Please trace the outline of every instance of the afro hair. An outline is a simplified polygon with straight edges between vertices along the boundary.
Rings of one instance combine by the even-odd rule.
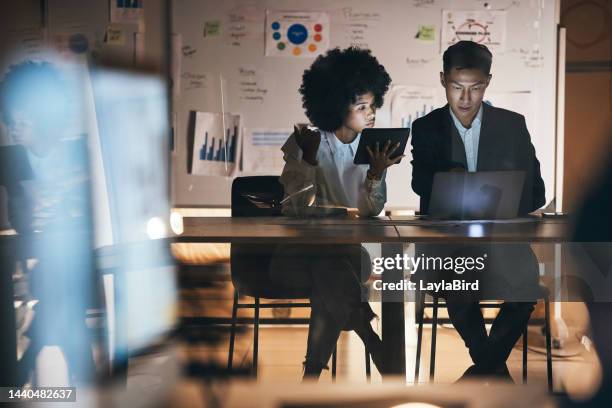
[[[304,72],[301,85],[299,89],[306,114],[312,124],[325,131],[334,131],[341,127],[349,112],[350,105],[354,103],[358,96],[371,92],[374,96],[374,104],[378,109],[383,103],[383,98],[388,89],[391,79],[386,70],[371,53],[369,50],[350,47],[343,50],[337,48],[330,50],[324,55],[319,56],[310,67]]]

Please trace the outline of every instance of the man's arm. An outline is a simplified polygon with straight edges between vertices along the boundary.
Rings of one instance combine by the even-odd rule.
[[[456,170],[465,170],[463,164],[454,162],[449,159],[445,159],[439,149],[434,140],[434,136],[423,124],[422,119],[414,122],[412,130],[412,183],[411,183],[413,191],[421,197],[421,212],[427,212],[430,197],[435,173]]]
[[[541,207],[545,204],[545,185],[541,176],[540,163],[536,155],[535,149],[531,141],[530,135],[526,125],[525,118],[521,115],[521,142],[521,151],[525,152],[525,159],[526,177],[531,177],[530,183],[526,180],[525,185],[526,189],[531,184],[531,191],[523,191],[524,196],[521,203],[521,213],[527,213],[531,212]]]
[[[435,172],[434,164],[436,155],[431,138],[428,138],[419,123],[419,121],[415,121],[412,130],[412,182],[411,181],[412,189],[422,198],[429,197],[433,180],[433,176]]]

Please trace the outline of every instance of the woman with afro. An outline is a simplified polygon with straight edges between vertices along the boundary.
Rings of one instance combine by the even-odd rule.
[[[304,72],[300,91],[305,112],[312,125],[296,127],[282,148],[285,164],[280,180],[283,185],[286,197],[310,185],[315,186],[308,193],[296,194],[283,205],[284,215],[304,215],[308,206],[335,206],[358,209],[361,216],[376,216],[381,212],[386,201],[385,169],[402,158],[389,159],[396,147],[389,144],[369,151],[370,166],[353,164],[362,129],[374,126],[376,111],[382,104],[391,80],[385,69],[369,51],[352,47],[342,50],[336,48],[317,58],[309,69]],[[304,378],[318,378],[333,352],[341,330],[354,330],[364,342],[378,369],[382,371],[382,342],[369,323],[375,316],[366,299],[362,299],[363,285],[370,275],[370,259],[366,250],[359,245],[281,245],[277,249],[271,265],[271,278],[281,284],[310,291],[311,315],[304,368]]]

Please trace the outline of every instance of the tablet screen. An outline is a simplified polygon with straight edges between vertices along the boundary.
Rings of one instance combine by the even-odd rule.
[[[392,146],[399,142],[399,146],[393,153],[390,158],[393,159],[403,154],[405,150],[409,136],[410,128],[365,128],[362,133],[360,141],[354,159],[354,164],[369,164],[370,162],[366,146],[370,146],[373,151],[376,149],[377,142],[381,150],[389,140]]]

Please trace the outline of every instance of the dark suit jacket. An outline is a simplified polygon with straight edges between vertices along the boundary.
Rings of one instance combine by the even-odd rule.
[[[477,160],[477,171],[524,170],[526,173],[525,181],[519,208],[519,214],[526,214],[540,208],[545,202],[545,187],[540,172],[540,166],[523,116],[514,112],[484,104]],[[443,172],[455,167],[467,168],[467,163],[464,145],[455,127],[447,104],[446,105],[413,122],[412,128],[413,164],[412,188],[421,197],[420,206],[421,213],[427,213],[433,181],[433,177],[436,172]]]
[[[477,160],[477,171],[523,170],[527,173],[519,206],[519,214],[526,214],[542,206],[545,201],[545,190],[538,161],[523,116],[513,112],[484,104]],[[481,279],[481,292],[469,294],[475,298],[520,301],[531,301],[539,296],[537,260],[528,244],[487,244],[473,245],[463,244],[418,244],[416,251],[431,256],[478,256],[488,254],[485,272],[471,275],[463,274],[467,280]],[[467,168],[466,154],[463,142],[454,124],[447,104],[415,121],[412,128],[413,168],[412,188],[421,198],[420,208],[422,213],[428,213],[434,173],[448,171],[455,167]],[[424,279],[432,281],[447,277],[447,272],[430,271],[414,275],[412,279]],[[467,294],[451,292],[449,296],[459,296],[459,301],[466,301]],[[450,277],[456,277],[454,273],[450,273]]]

